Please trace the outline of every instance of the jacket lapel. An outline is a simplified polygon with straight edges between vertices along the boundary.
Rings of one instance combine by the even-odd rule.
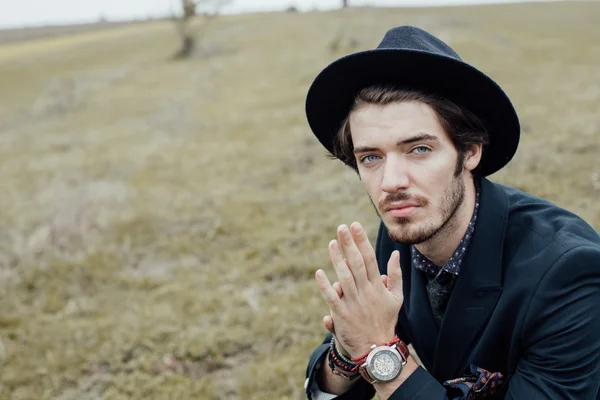
[[[477,221],[473,235],[450,298],[440,329],[435,354],[432,374],[439,382],[459,377],[466,357],[469,353],[470,347],[494,309],[502,291],[502,253],[508,213],[508,199],[506,194],[495,184],[484,178],[481,183],[481,195]]]
[[[409,263],[412,270],[412,274],[410,280],[411,289],[409,297],[410,301],[407,311],[407,316],[409,325],[414,333],[412,338],[413,344],[421,360],[426,368],[430,369],[434,362],[434,358],[439,331],[439,327],[433,316],[430,301],[426,289],[427,280],[422,272],[416,269]]]
[[[381,273],[387,273],[387,262],[393,250],[400,250],[400,264],[402,269],[404,297],[403,309],[409,325],[401,328],[410,332],[410,340],[417,352],[419,357],[428,370],[433,364],[435,350],[439,329],[434,319],[426,290],[426,279],[421,271],[415,270],[411,258],[410,246],[397,243],[390,239],[382,223],[377,236],[381,241],[376,248]]]

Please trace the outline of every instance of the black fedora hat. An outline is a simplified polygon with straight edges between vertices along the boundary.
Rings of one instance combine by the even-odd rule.
[[[479,171],[484,176],[490,175],[505,166],[513,157],[517,149],[520,136],[520,126],[518,117],[512,103],[498,84],[485,74],[462,60],[457,53],[444,42],[422,29],[411,26],[401,26],[389,30],[376,49],[351,54],[334,61],[318,74],[308,92],[305,105],[308,122],[313,132],[328,151],[333,152],[332,140],[350,111],[356,95],[360,90],[371,85],[390,84],[403,88],[419,89],[440,94],[460,106],[468,109],[483,121],[489,136],[489,143],[484,149]]]

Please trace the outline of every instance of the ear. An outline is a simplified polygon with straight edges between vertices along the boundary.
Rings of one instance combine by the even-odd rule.
[[[478,166],[481,160],[482,154],[482,145],[478,144],[474,144],[470,148],[465,155],[464,166],[465,169],[471,172]]]

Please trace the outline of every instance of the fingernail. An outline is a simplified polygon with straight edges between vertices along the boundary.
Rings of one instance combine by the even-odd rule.
[[[359,234],[362,233],[363,230],[361,224],[357,222],[352,225],[352,228],[355,234]]]

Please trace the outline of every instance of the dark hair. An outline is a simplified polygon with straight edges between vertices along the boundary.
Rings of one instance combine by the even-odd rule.
[[[330,158],[339,159],[358,173],[352,140],[349,120],[351,112],[356,110],[365,104],[385,105],[396,102],[417,102],[427,104],[433,108],[443,129],[448,135],[459,154],[456,171],[456,176],[462,172],[465,155],[472,145],[478,144],[484,147],[488,144],[488,135],[483,123],[480,119],[471,112],[438,94],[409,89],[402,89],[389,85],[366,87],[358,93],[351,109],[333,140],[333,151]],[[476,175],[479,167],[472,172]]]

